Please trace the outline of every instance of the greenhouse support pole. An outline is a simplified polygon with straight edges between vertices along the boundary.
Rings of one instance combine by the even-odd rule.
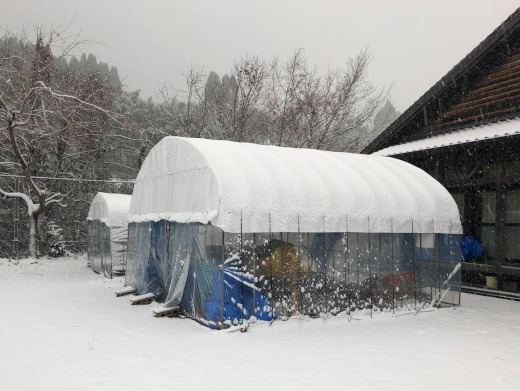
[[[412,235],[413,255],[412,255],[414,274],[413,280],[414,288],[414,310],[417,310],[417,287],[416,278],[417,274],[416,269],[416,262],[415,249],[414,222],[412,218]]]
[[[424,265],[422,257],[423,257],[422,252],[423,254],[422,248],[423,250],[422,235],[423,234],[418,234],[419,236],[419,249],[420,247],[419,254],[419,272],[422,273],[424,269]],[[423,291],[422,287],[423,281],[422,274],[418,280],[421,283],[418,283],[418,289],[420,289],[421,293],[421,297],[423,297]]]
[[[391,220],[391,232],[390,236],[391,240],[391,265],[392,285],[392,312],[394,315],[395,311],[395,285],[394,264],[394,240],[393,221],[393,217]]]
[[[252,258],[253,282],[253,286],[256,288],[255,282],[256,278],[257,271],[256,268],[256,233],[252,233]],[[254,289],[253,290],[252,294],[253,298],[253,315],[256,319],[256,289]]]
[[[378,253],[380,257],[379,262],[379,296],[381,300],[381,304],[382,302],[383,293],[382,282],[382,262],[384,258],[383,256],[382,247],[382,240],[381,233],[378,233]]]
[[[323,239],[323,254],[324,260],[323,258],[324,264],[324,282],[325,304],[325,313],[327,317],[329,313],[328,309],[329,299],[328,295],[329,296],[327,292],[329,291],[327,276],[327,265],[328,255],[326,252],[327,248],[326,243],[326,239],[327,237],[325,231],[325,218],[324,214],[322,217],[322,221],[323,227],[322,225]]]
[[[308,256],[308,265],[311,265],[311,259],[313,263],[313,265],[315,260],[312,257],[310,249],[311,249],[310,238],[310,234],[308,231],[306,234],[306,246],[308,250],[307,252]],[[309,303],[310,301],[309,308],[309,313],[311,308],[312,309],[314,305],[312,296],[309,293]]]
[[[297,221],[298,243],[298,256],[300,260],[300,269],[303,265],[302,260],[302,252],[301,247],[302,239],[300,229],[300,218],[298,213],[297,217]],[[302,298],[303,293],[302,291],[303,283],[298,283],[299,287],[298,294],[300,306],[300,315],[302,315],[303,311],[303,296]],[[307,263],[308,267],[310,266],[310,263]],[[300,275],[302,271],[300,270]],[[303,282],[303,278],[301,281]],[[310,272],[310,270],[307,271]]]
[[[221,262],[221,272],[222,276],[221,281],[221,330],[224,326],[224,295],[225,267],[224,261],[225,255],[225,234],[223,230],[222,231],[222,239]]]
[[[281,296],[282,302],[283,304],[285,294],[284,273],[284,254],[283,247],[284,249],[283,242],[283,234],[284,233],[280,232],[280,259],[281,265],[280,263],[281,283],[282,294]],[[286,311],[286,309],[282,307],[284,312],[287,312]],[[284,317],[285,316],[287,315],[284,313]]]
[[[439,241],[440,237],[436,234],[434,234],[434,257],[437,263],[438,267],[438,289],[439,293],[438,291],[439,296],[441,294],[442,284],[441,262],[440,251],[440,245]],[[435,233],[435,228],[434,231]]]
[[[270,297],[268,296],[270,298],[271,302],[271,317],[273,320],[274,316],[274,310],[273,297],[274,299],[273,290],[273,262],[274,258],[273,257],[272,240],[271,219],[271,214],[270,212],[268,216],[269,220],[269,253],[271,258],[270,267]]]
[[[369,216],[367,216],[367,220],[368,242],[368,256],[369,278],[369,284],[370,294],[369,298],[370,302],[371,318],[373,317],[373,310],[372,279],[372,271],[371,244],[370,222]]]
[[[245,274],[243,270],[242,257],[243,259],[243,227],[242,212],[241,210],[240,223],[240,241],[239,252],[240,256],[239,257],[239,261],[240,269],[242,270],[241,291],[241,324],[245,323],[244,322],[244,282]]]
[[[360,259],[359,254],[360,250],[359,241],[359,232],[356,232],[356,258],[357,266],[356,264],[357,272],[357,283],[359,289],[360,281]]]
[[[210,253],[208,251],[208,224],[204,224],[204,252],[202,256],[203,261],[208,262],[209,260],[209,256],[211,256],[212,266],[215,266],[213,262],[216,256],[214,253],[213,247]],[[196,285],[199,283],[197,281],[193,286],[191,294],[192,302],[192,309],[195,309]],[[212,246],[214,243],[214,237],[213,226],[211,229],[211,240]],[[195,260],[195,265],[196,275],[198,275],[199,266]],[[170,222],[168,230],[168,236],[170,239],[171,222]],[[170,242],[168,238],[168,243]],[[169,255],[168,258],[169,260]]]
[[[403,306],[406,295],[403,294],[404,288],[404,279],[401,273],[403,273],[404,261],[404,255],[403,251],[404,243],[404,233],[400,233],[399,240],[399,262],[397,268],[400,275],[399,274],[398,286],[400,294],[399,296],[400,306],[403,310]]]
[[[433,242],[433,246],[432,263],[433,265],[432,270],[432,274],[434,274],[435,273],[436,265],[435,266],[436,258],[436,240],[435,229],[433,225],[434,224],[434,220],[432,218],[432,224]],[[434,297],[434,293],[433,291],[435,287],[435,283],[434,281],[431,285],[430,291],[431,293],[430,302],[432,301]]]
[[[347,285],[348,299],[348,309],[347,313],[350,317],[351,303],[351,298],[349,282],[349,276],[350,272],[349,267],[350,267],[350,263],[348,255],[349,249],[349,232],[348,215],[346,218],[346,223],[345,244],[344,252],[345,264],[345,274],[346,272],[345,280]]]

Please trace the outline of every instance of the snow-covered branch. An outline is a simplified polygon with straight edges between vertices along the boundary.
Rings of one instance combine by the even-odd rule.
[[[7,192],[3,190],[0,187],[0,194],[5,197],[8,198],[18,198],[24,200],[27,205],[32,205],[33,203],[29,196],[23,193],[19,192]]]
[[[58,92],[47,86],[45,84],[43,81],[40,80],[35,83],[42,89],[46,91],[55,98],[74,101],[80,104],[80,105],[92,108],[106,115],[119,124],[122,125],[118,118],[121,117],[120,116],[98,105],[89,102],[79,98],[79,97],[72,95]]]

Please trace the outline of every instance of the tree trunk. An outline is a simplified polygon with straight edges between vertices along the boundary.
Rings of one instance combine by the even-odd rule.
[[[31,257],[38,257],[37,234],[38,236],[38,215],[29,215],[30,224],[29,243],[29,253]]]

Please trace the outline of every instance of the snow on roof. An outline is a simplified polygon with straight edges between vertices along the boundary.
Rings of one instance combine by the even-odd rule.
[[[87,220],[100,220],[108,226],[119,227],[127,225],[128,212],[129,212],[131,197],[130,195],[107,193],[98,192],[94,198],[89,209]]]
[[[166,137],[152,149],[143,164],[136,180],[130,208],[130,222],[168,220],[172,221],[210,223],[228,232],[423,232],[462,233],[457,206],[445,188],[421,169],[402,161],[391,158],[304,149],[298,149],[224,141],[175,137]]]
[[[463,144],[490,139],[494,139],[519,134],[520,132],[520,117],[514,119],[506,120],[490,124],[482,125],[451,132],[424,139],[409,142],[404,144],[396,145],[375,152],[371,155],[384,156],[393,156],[412,152],[445,147],[452,145]]]

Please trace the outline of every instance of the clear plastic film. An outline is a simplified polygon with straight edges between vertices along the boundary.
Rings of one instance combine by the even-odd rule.
[[[125,284],[137,288],[139,293],[151,293],[167,307],[180,306],[183,313],[212,328],[222,328],[243,323],[276,319],[284,320],[294,316],[324,317],[329,316],[352,316],[358,311],[373,314],[384,311],[416,311],[432,306],[460,304],[460,234],[352,232],[326,232],[326,225],[323,232],[288,232],[228,233],[210,224],[162,222],[133,223],[129,225],[128,265]]]

